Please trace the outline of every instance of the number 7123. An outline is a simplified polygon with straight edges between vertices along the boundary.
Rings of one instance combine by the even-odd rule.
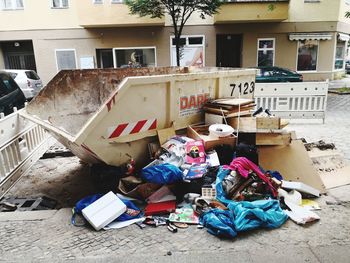
[[[235,84],[230,84],[230,87],[232,87],[231,94],[231,96],[233,96],[235,89],[238,88],[239,93],[242,95],[247,95],[253,93],[255,88],[255,82],[253,81],[249,83],[247,82],[243,83]]]

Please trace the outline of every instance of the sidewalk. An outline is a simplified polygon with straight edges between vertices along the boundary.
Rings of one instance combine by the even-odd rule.
[[[329,89],[334,89],[346,87],[350,87],[350,75],[346,75],[346,77],[342,79],[337,80],[333,80],[329,82]]]
[[[49,211],[17,212],[0,215],[0,262],[56,262],[60,261],[93,262],[211,262],[348,262],[350,257],[350,185],[329,190],[328,194],[317,199],[322,210],[317,212],[322,220],[304,227],[299,226],[289,220],[281,228],[272,230],[261,229],[240,234],[233,240],[220,239],[207,233],[206,229],[198,229],[195,225],[185,229],[179,229],[177,234],[169,232],[166,227],[148,227],[142,230],[135,225],[122,229],[97,232],[87,227],[75,227],[70,224],[71,208]],[[88,194],[94,187],[94,183],[88,174],[88,167],[80,162],[75,156],[65,158],[43,159],[37,162],[29,174],[21,179],[8,195],[37,196],[45,195],[54,198],[60,197],[62,207],[71,206],[75,201]],[[292,124],[288,128],[296,130],[298,137],[305,137],[309,142],[323,139],[327,142],[334,142],[339,150],[345,153],[346,158],[350,160],[350,147],[347,135],[350,124],[350,114],[347,110],[350,100],[350,96],[329,95],[328,108],[325,124]]]

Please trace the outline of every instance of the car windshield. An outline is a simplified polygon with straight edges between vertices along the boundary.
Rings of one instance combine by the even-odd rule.
[[[28,78],[34,80],[39,80],[40,78],[35,71],[25,71],[25,73],[27,77]]]
[[[12,92],[17,89],[17,85],[16,84],[12,78],[9,74],[0,73],[0,97],[4,96]]]

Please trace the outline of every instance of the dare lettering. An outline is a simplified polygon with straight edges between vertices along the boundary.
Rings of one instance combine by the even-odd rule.
[[[207,101],[209,97],[209,93],[204,93],[206,94],[200,94],[196,95],[186,96],[180,98],[180,110],[193,109],[201,108],[206,101]]]

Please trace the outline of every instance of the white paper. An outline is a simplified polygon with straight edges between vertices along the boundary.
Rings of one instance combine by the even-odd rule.
[[[103,228],[104,230],[117,229],[123,228],[135,223],[142,222],[146,219],[143,217],[139,218],[138,218],[125,221],[119,222],[118,221],[110,223],[110,224]]]
[[[317,220],[321,219],[320,218],[317,214],[307,209],[300,206],[294,204],[294,203],[286,201],[285,199],[285,203],[291,210],[292,211],[286,210],[283,211],[290,217],[291,221],[292,220],[298,224],[303,224]]]
[[[206,160],[209,164],[211,167],[220,166],[220,162],[218,157],[217,152],[213,151],[215,152],[208,153],[207,156],[207,160]]]

